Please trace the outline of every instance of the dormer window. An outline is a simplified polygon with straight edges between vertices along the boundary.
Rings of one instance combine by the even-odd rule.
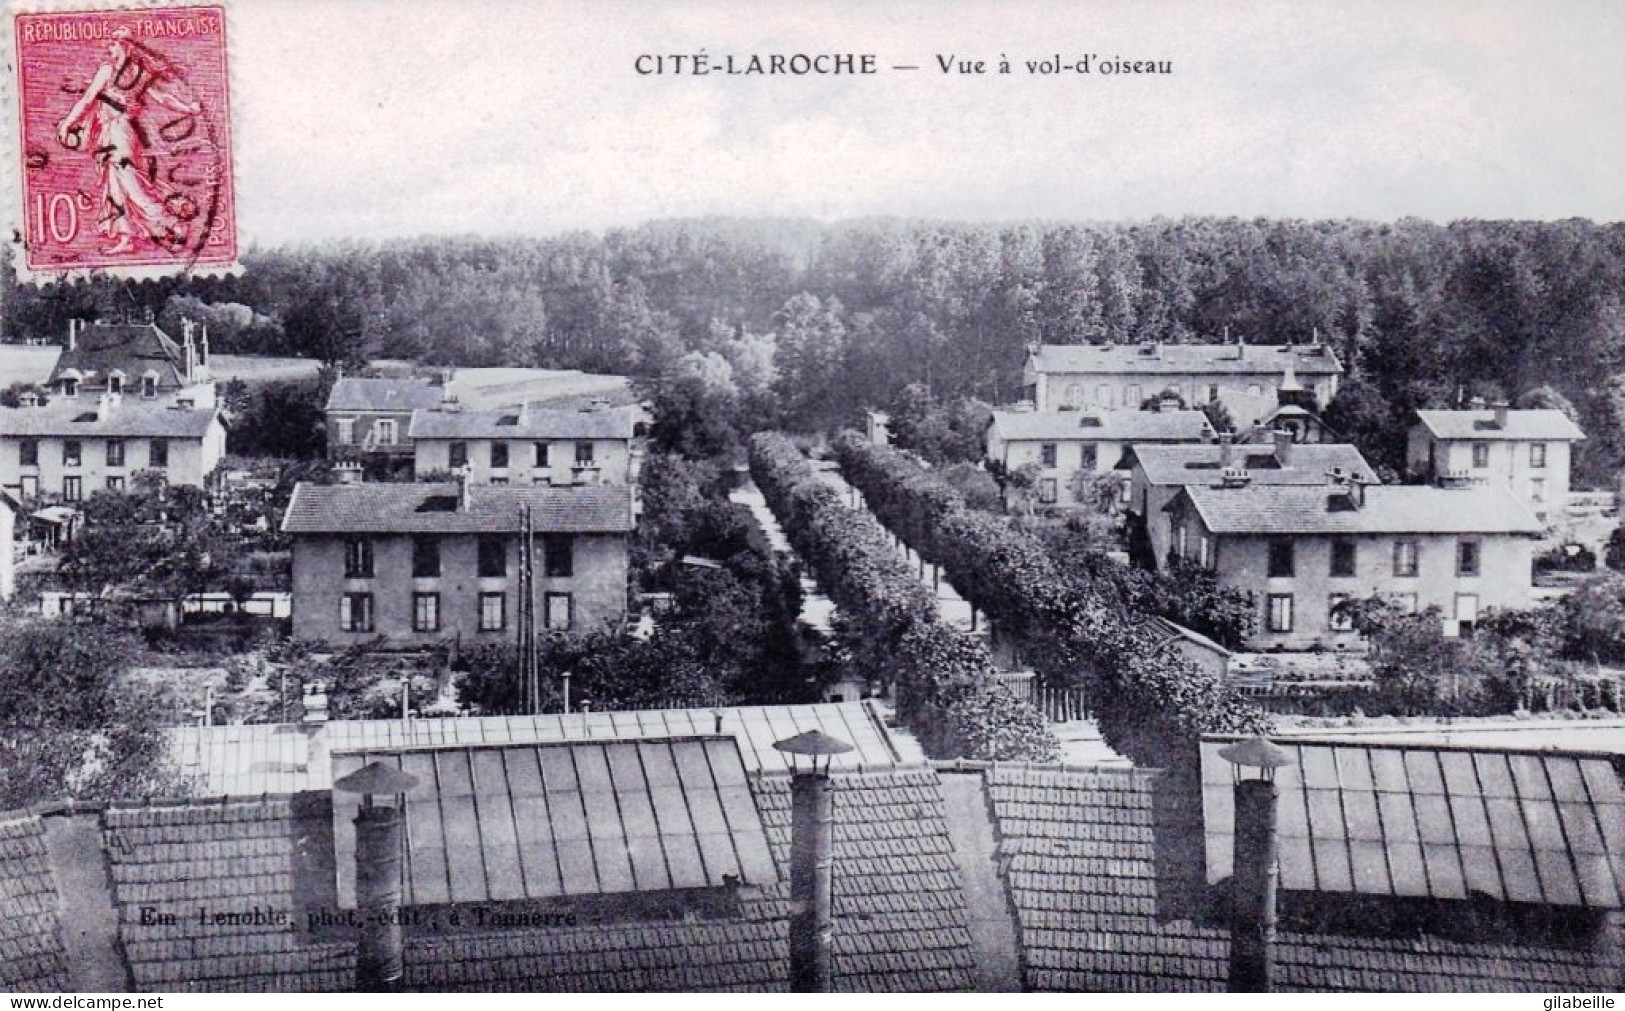
[[[114,394],[123,394],[124,376],[120,373],[114,373],[108,376],[108,392]]]
[[[78,393],[79,383],[79,379],[65,377],[60,382],[60,391],[62,396],[67,397],[76,397]]]
[[[158,378],[156,374],[150,372],[142,376],[141,383],[141,397],[150,399],[157,397],[158,387]]]

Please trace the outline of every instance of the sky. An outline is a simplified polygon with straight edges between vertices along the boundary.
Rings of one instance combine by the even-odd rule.
[[[1625,4],[1614,0],[1520,2],[1251,0],[846,2],[561,0],[232,0],[229,9],[240,224],[244,240],[263,244],[441,234],[543,234],[634,225],[650,219],[707,215],[842,218],[888,215],[975,220],[1042,219],[1124,220],[1179,214],[1376,218],[1625,218]],[[789,77],[638,75],[639,55],[701,53],[712,59],[779,53],[874,53],[877,75]],[[1029,74],[1025,62],[1056,56],[1073,66],[1078,58],[1172,61],[1171,75]],[[942,74],[937,57],[989,61],[987,75]],[[1002,55],[1015,72],[995,73]]]

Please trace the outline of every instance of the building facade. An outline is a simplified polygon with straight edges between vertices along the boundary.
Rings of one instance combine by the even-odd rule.
[[[1128,510],[1144,526],[1157,567],[1165,566],[1172,543],[1171,517],[1164,509],[1185,485],[1220,485],[1227,471],[1243,473],[1252,484],[1324,486],[1328,473],[1339,472],[1368,485],[1378,483],[1377,476],[1356,448],[1346,445],[1299,444],[1293,441],[1291,433],[1277,432],[1271,442],[1256,444],[1232,444],[1229,433],[1221,434],[1217,443],[1173,445],[1137,444],[1128,455],[1130,478]]]
[[[1188,406],[1217,401],[1225,404],[1238,428],[1254,426],[1282,402],[1281,393],[1303,392],[1319,411],[1335,397],[1344,367],[1326,344],[1279,346],[1236,344],[1147,344],[1133,345],[1038,345],[1030,347],[1024,367],[1025,395],[1040,412],[1068,408],[1137,408],[1148,398],[1168,392],[1176,393]]]
[[[330,392],[324,411],[329,459],[375,459],[391,472],[410,473],[414,454],[409,432],[413,411],[438,407],[446,397],[445,387],[426,377],[378,378],[367,377],[341,377]]]
[[[524,407],[497,411],[467,411],[446,406],[413,412],[409,433],[414,450],[416,474],[451,473],[466,468],[471,481],[478,484],[551,485],[631,484],[636,482],[635,428],[638,408],[632,407],[565,410]]]
[[[1479,410],[1418,410],[1418,420],[1409,431],[1406,466],[1412,473],[1433,481],[1467,482],[1505,487],[1544,520],[1563,510],[1569,497],[1572,446],[1585,438],[1578,425],[1556,409],[1516,410],[1499,407]]]
[[[225,454],[226,430],[216,408],[187,406],[184,396],[169,406],[105,392],[93,400],[83,395],[53,398],[46,405],[33,404],[27,396],[20,408],[0,408],[0,485],[30,504],[42,501],[77,502],[97,491],[124,491],[138,472],[158,471],[169,484],[203,487]]]
[[[627,541],[634,524],[630,488],[608,486],[575,488],[478,486],[468,482],[298,485],[284,519],[283,530],[291,535],[294,636],[337,646],[382,638],[391,645],[418,646],[454,640],[465,644],[504,641],[514,635],[520,603],[521,513],[528,507],[534,520],[534,605],[538,630],[580,631],[619,623],[625,619],[628,587]]]
[[[1033,495],[1038,505],[1077,509],[1081,504],[1076,496],[1079,475],[1100,474],[1119,468],[1130,445],[1160,443],[1199,443],[1213,438],[1213,429],[1202,412],[1191,410],[1094,410],[1086,411],[995,411],[985,437],[985,456],[1011,473],[1025,467],[1037,467]]]
[[[1185,485],[1166,508],[1172,518],[1172,551],[1176,556],[1215,573],[1221,586],[1251,592],[1258,601],[1260,621],[1249,646],[1255,649],[1341,648],[1358,644],[1358,635],[1337,605],[1377,596],[1408,613],[1438,608],[1446,636],[1469,632],[1486,609],[1521,609],[1530,606],[1533,549],[1542,527],[1531,512],[1503,489],[1479,487],[1364,486],[1351,482],[1318,486],[1250,484],[1242,476],[1226,486]]]

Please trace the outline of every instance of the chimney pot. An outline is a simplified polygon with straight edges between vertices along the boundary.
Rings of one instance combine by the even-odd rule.
[[[1509,405],[1505,403],[1500,403],[1493,406],[1493,418],[1495,427],[1500,430],[1506,430],[1509,422]]]
[[[1292,466],[1294,450],[1293,449],[1294,442],[1291,432],[1276,430],[1272,433],[1275,456],[1280,466],[1284,468]]]
[[[1233,434],[1229,432],[1221,432],[1219,436],[1219,465],[1221,469],[1226,469],[1232,466],[1234,454],[1233,439]]]
[[[465,513],[472,509],[472,485],[470,479],[470,469],[466,465],[457,469],[456,474],[458,486],[458,510]]]

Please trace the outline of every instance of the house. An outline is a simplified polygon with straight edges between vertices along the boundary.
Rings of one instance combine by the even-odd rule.
[[[1330,347],[1322,343],[1280,346],[1238,344],[1036,345],[1029,348],[1022,375],[1027,397],[1040,412],[1069,408],[1136,408],[1147,398],[1170,390],[1191,406],[1217,401],[1225,404],[1238,428],[1251,427],[1282,402],[1282,392],[1303,391],[1318,411],[1335,397],[1344,368]]]
[[[1169,504],[1173,554],[1214,572],[1220,586],[1253,592],[1259,602],[1262,616],[1250,647],[1298,649],[1355,645],[1357,636],[1348,617],[1335,611],[1341,602],[1384,596],[1406,613],[1438,607],[1447,636],[1469,632],[1485,608],[1518,609],[1530,607],[1533,545],[1543,529],[1532,513],[1503,489],[1490,487],[1364,486],[1343,476],[1318,485],[1254,484],[1243,471],[1217,486],[1185,485]]]
[[[416,474],[447,473],[467,468],[472,481],[479,484],[635,484],[638,458],[633,443],[640,409],[634,406],[614,408],[602,407],[568,410],[539,408],[527,404],[511,409],[475,412],[462,410],[449,402],[433,409],[413,411],[408,434],[414,449]]]
[[[216,405],[215,387],[210,374],[207,327],[198,328],[189,320],[182,322],[182,341],[178,343],[155,324],[70,320],[67,340],[46,383],[53,398],[93,400],[105,392],[169,405],[183,399],[195,407],[208,408]]]
[[[911,763],[868,705],[850,704],[177,729],[177,755],[205,774],[192,801],[44,805],[0,817],[0,890],[23,899],[1,908],[0,986],[23,991],[349,991],[356,985],[356,796],[333,791],[335,780],[376,761],[414,775],[418,784],[398,802],[407,840],[400,865],[404,991],[781,991],[790,984],[792,787],[772,743],[813,727],[856,745],[833,759],[829,785],[834,894],[829,924],[831,985],[838,991],[1224,991],[1232,949],[1229,895],[1238,887],[1234,769],[1217,754],[1228,739],[1201,740],[1199,774],[1017,763]],[[1263,937],[1280,991],[1618,991],[1625,965],[1616,931],[1625,875],[1616,859],[1625,791],[1607,755],[1295,738],[1282,743],[1290,764],[1275,772],[1279,870],[1274,928]],[[198,896],[228,896],[227,915],[198,915]]]
[[[1213,438],[1213,429],[1202,412],[1190,410],[1092,410],[1084,411],[995,411],[985,437],[987,459],[1012,472],[1029,465],[1036,467],[1036,499],[1040,504],[1077,507],[1077,496],[1073,484],[1079,474],[1101,474],[1117,469],[1130,445],[1158,443],[1199,443]]]
[[[1288,433],[1272,433],[1272,440],[1259,444],[1235,445],[1227,433],[1219,435],[1219,442],[1175,445],[1135,444],[1126,458],[1130,479],[1128,511],[1144,524],[1156,566],[1164,566],[1172,543],[1170,519],[1164,508],[1186,484],[1219,485],[1227,471],[1243,471],[1253,485],[1324,485],[1330,472],[1338,471],[1366,484],[1378,484],[1377,476],[1355,447],[1346,445],[1296,444]]]
[[[584,630],[624,620],[627,605],[628,535],[634,527],[631,490],[620,485],[571,488],[477,486],[465,480],[451,483],[379,483],[301,484],[296,487],[281,527],[292,539],[293,630],[297,637],[338,645],[382,638],[391,645],[420,646],[455,639],[465,643],[510,640],[518,618],[523,514],[529,509],[534,533],[535,608],[539,628],[554,631]]]
[[[1543,518],[1562,511],[1569,497],[1572,445],[1586,438],[1580,428],[1561,411],[1550,409],[1513,410],[1501,405],[1490,409],[1466,410],[1417,410],[1418,419],[1408,433],[1407,466],[1412,473],[1436,481],[1468,481],[1505,487]]]
[[[169,484],[203,487],[225,454],[226,430],[216,407],[191,404],[184,391],[168,403],[144,400],[135,395],[104,392],[94,398],[56,396],[42,406],[25,393],[22,407],[0,409],[0,486],[15,492],[28,504],[44,499],[77,502],[100,490],[122,490],[141,471],[158,471]]]
[[[20,524],[26,522],[21,501],[8,491],[0,488],[0,602],[9,601],[15,592],[15,564],[18,547],[17,532]]]
[[[359,459],[375,461],[392,473],[410,474],[414,452],[409,434],[410,420],[415,410],[436,408],[448,396],[445,386],[425,376],[389,378],[341,377],[334,384],[323,411],[329,459]]]

